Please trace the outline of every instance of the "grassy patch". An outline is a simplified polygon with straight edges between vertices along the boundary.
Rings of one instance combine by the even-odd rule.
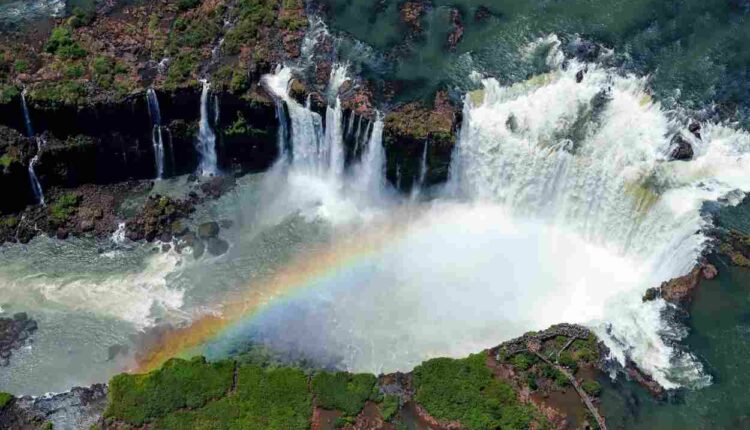
[[[312,377],[312,388],[315,395],[318,406],[330,410],[339,410],[348,416],[355,416],[364,408],[366,400],[376,398],[378,394],[375,386],[376,382],[375,376],[371,374],[358,374],[354,375],[342,372],[335,373],[321,372]]]
[[[477,354],[461,360],[442,358],[430,360],[414,369],[414,380],[416,391],[415,400],[427,410],[429,414],[441,421],[460,421],[468,430],[503,429],[527,429],[535,418],[535,411],[532,406],[522,404],[517,400],[516,393],[508,383],[493,378],[491,373],[485,364],[485,355]]]
[[[196,409],[203,406],[210,401],[224,396],[232,385],[234,362],[207,363],[201,356],[189,361],[177,359],[170,360],[160,369],[145,375],[134,375],[122,374],[114,377],[110,383],[110,403],[106,412],[106,416],[137,426],[184,408]]]

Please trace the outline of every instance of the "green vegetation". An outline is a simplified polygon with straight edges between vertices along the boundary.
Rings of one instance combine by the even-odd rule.
[[[312,411],[312,397],[308,390],[308,378],[300,369],[282,368],[267,370],[251,364],[237,368],[237,386],[233,387],[235,364],[232,360],[209,364],[202,358],[196,358],[189,361],[176,359],[170,360],[160,369],[145,375],[118,375],[110,381],[110,403],[105,417],[134,426],[141,426],[148,423],[150,428],[164,430],[194,428],[199,429],[300,430],[307,429]]]
[[[14,399],[14,396],[8,393],[2,392],[0,392],[0,411]]]
[[[14,67],[13,65],[14,70],[18,73],[24,73],[28,71],[30,67],[28,61],[21,59],[19,59],[14,62]]]
[[[49,206],[49,217],[51,221],[57,224],[62,224],[75,212],[79,202],[79,197],[77,194],[69,192],[59,196],[53,204]]]
[[[87,53],[78,43],[73,40],[73,34],[71,30],[63,25],[54,29],[50,37],[45,45],[45,50],[62,58],[67,59],[77,59],[85,57]]]
[[[87,26],[91,24],[95,20],[96,13],[94,8],[88,8],[74,7],[72,15],[68,22],[73,28],[77,28]]]
[[[302,371],[288,368],[265,370],[257,366],[244,366],[238,369],[238,384],[236,392],[194,411],[178,411],[157,420],[154,425],[155,429],[180,429],[193,428],[267,430],[302,430],[308,428],[310,416],[312,411],[311,396],[308,391],[307,378]]]
[[[582,388],[585,392],[591,396],[599,396],[602,390],[601,386],[597,381],[587,380],[582,383]]]
[[[16,161],[15,157],[11,156],[11,155],[7,153],[0,156],[0,167],[1,167],[5,170],[7,170],[14,161]]]
[[[234,363],[226,361],[212,364],[206,363],[205,358],[199,357],[189,361],[178,359],[173,359],[164,364],[162,368],[146,375],[136,375],[122,374],[114,377],[110,382],[110,403],[105,415],[136,426],[141,426],[145,423],[184,408],[194,409],[205,406],[209,401],[217,399],[225,395],[232,386]]]
[[[239,54],[240,50],[243,45],[252,45],[257,41],[258,31],[263,26],[271,26],[276,18],[275,7],[278,1],[270,0],[239,0],[232,12],[233,17],[236,21],[236,25],[225,35],[225,39],[223,47],[224,52],[230,55],[234,55]]]
[[[316,397],[318,406],[330,410],[339,410],[348,416],[356,416],[363,408],[367,400],[377,400],[378,395],[375,376],[370,374],[352,374],[341,372],[335,373],[321,372],[312,377],[312,390]]]
[[[8,84],[0,83],[0,104],[6,104],[19,97],[21,92],[18,87],[12,84]]]
[[[53,430],[54,426],[52,422],[45,422],[40,428],[40,430]]]
[[[0,218],[0,227],[10,228],[14,228],[18,225],[19,221],[17,217],[12,215],[2,218]],[[2,393],[0,393],[0,397],[2,397]]]
[[[485,354],[477,354],[461,360],[442,358],[434,359],[424,363],[414,369],[414,382],[416,390],[415,400],[424,407],[434,417],[443,421],[460,421],[468,430],[500,429],[526,429],[536,417],[532,406],[522,404],[517,400],[515,391],[508,383],[493,378],[485,363],[486,358]]]
[[[399,409],[400,403],[400,398],[395,395],[386,395],[381,405],[380,411],[382,416],[385,421],[391,420],[397,413]]]
[[[527,370],[537,362],[538,358],[532,354],[523,352],[514,355],[510,358],[510,362],[513,366],[519,370],[523,371]]]
[[[82,103],[88,93],[85,85],[76,81],[64,80],[62,81],[50,81],[42,82],[34,86],[29,92],[29,99],[38,103],[42,103],[49,106],[66,105],[78,105]]]
[[[558,360],[558,364],[568,368],[573,372],[577,371],[578,365],[577,360],[575,360],[571,352],[565,351],[559,355]]]

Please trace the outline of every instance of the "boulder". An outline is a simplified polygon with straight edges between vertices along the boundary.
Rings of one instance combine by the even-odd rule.
[[[208,223],[201,224],[198,229],[198,238],[205,240],[212,238],[216,238],[220,231],[220,225],[216,222],[206,222]]]
[[[229,247],[229,243],[222,239],[214,237],[207,240],[206,247],[209,253],[214,256],[219,256],[224,254],[228,251]]]
[[[692,145],[680,134],[676,134],[673,138],[671,142],[672,149],[671,158],[675,160],[687,161],[692,159],[694,155],[694,151]]]

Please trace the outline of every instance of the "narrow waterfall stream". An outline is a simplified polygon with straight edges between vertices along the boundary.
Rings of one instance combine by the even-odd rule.
[[[28,168],[29,177],[33,194],[39,204],[45,205],[45,200],[42,186],[36,174],[35,167],[39,160],[44,143],[44,139],[40,136],[35,136],[35,132],[26,100],[26,90],[24,89],[21,93],[21,101],[24,121],[28,137],[36,140],[36,153],[30,161]]]
[[[164,177],[165,161],[165,149],[163,137],[161,114],[157,95],[153,88],[149,88],[146,93],[149,112],[152,123],[152,145],[153,143],[157,179],[161,179]]]
[[[203,176],[214,176],[218,174],[216,147],[216,136],[210,124],[211,118],[209,111],[210,92],[211,84],[206,80],[202,80],[202,91],[200,105],[200,114],[199,131],[197,139],[197,150],[200,156],[199,170]]]

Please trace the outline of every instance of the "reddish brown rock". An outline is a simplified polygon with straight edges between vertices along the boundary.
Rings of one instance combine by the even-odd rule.
[[[451,25],[452,27],[450,32],[448,35],[446,43],[446,48],[450,51],[455,51],[456,47],[462,38],[464,33],[464,28],[462,18],[460,11],[456,9],[451,9]]]

